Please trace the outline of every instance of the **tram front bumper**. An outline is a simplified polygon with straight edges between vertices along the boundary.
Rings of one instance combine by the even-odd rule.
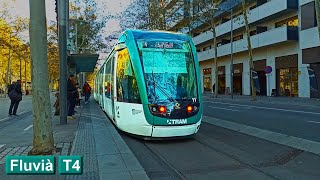
[[[198,132],[198,131],[200,127],[201,121],[200,121],[196,123],[197,124],[178,126],[153,126],[153,129],[151,137],[172,137],[185,136],[192,135]]]

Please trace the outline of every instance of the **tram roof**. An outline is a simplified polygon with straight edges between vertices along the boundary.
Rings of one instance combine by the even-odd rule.
[[[128,30],[125,32],[131,32],[133,35],[135,39],[147,39],[151,38],[164,39],[172,39],[184,41],[189,41],[189,39],[187,35],[181,33],[177,33],[168,31],[154,31],[136,30]]]

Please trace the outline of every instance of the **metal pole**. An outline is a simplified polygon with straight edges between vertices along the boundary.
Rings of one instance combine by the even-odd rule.
[[[59,87],[60,92],[59,96],[60,104],[59,102],[60,114],[60,124],[67,124],[67,56],[66,27],[66,0],[59,0],[58,3],[58,7],[59,7],[58,11],[59,18],[58,16],[59,34],[59,55],[60,73],[59,81],[60,89]]]
[[[231,7],[231,67],[230,65],[231,69],[231,97],[233,100],[233,82],[234,78],[233,77],[234,73],[233,70],[234,72],[233,67],[233,10]]]
[[[20,57],[20,77],[19,79],[22,80],[22,62],[21,61],[22,61]]]
[[[78,28],[77,23],[76,21],[75,28],[75,53],[78,54]]]
[[[27,88],[27,59],[25,59],[25,93],[27,96],[26,92]]]

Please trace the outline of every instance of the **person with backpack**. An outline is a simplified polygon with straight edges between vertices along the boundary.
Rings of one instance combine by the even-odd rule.
[[[17,111],[19,104],[22,99],[21,81],[22,80],[17,80],[17,82],[11,84],[8,89],[8,95],[11,101],[10,107],[9,110],[9,116],[19,116],[15,113],[17,113]]]
[[[87,104],[91,94],[91,87],[90,86],[86,81],[83,87],[83,91],[85,95],[85,104]]]

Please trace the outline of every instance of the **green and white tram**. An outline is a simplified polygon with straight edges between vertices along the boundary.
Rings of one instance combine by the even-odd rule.
[[[200,73],[195,46],[189,36],[183,34],[161,31],[152,31],[126,30],[119,38],[116,45],[106,59],[96,76],[95,82],[94,93],[95,99],[113,122],[120,130],[131,134],[155,138],[188,136],[196,134],[200,127],[202,115],[202,99],[200,87]]]

